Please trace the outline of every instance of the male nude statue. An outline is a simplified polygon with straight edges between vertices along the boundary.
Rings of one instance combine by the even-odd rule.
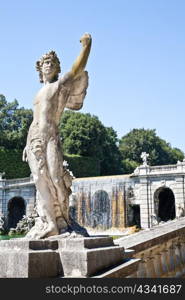
[[[87,62],[91,47],[91,36],[88,34],[84,34],[81,39],[82,47],[81,53],[77,58],[70,71],[62,77],[58,79],[58,75],[60,72],[60,63],[58,57],[54,51],[45,54],[36,64],[37,72],[39,70],[40,80],[44,85],[37,94],[34,100],[34,110],[33,121],[29,129],[26,146],[23,152],[23,161],[28,161],[36,187],[37,193],[37,211],[39,216],[36,220],[34,227],[29,231],[26,237],[40,239],[66,232],[70,224],[69,211],[69,196],[71,192],[70,187],[72,183],[72,176],[68,171],[63,163],[62,151],[59,136],[58,127],[64,108],[68,108],[77,110],[82,107],[88,85],[88,74],[84,69]]]

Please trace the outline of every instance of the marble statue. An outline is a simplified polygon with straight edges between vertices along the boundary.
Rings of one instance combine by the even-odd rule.
[[[145,152],[142,152],[141,155],[141,157],[143,161],[143,166],[148,166],[148,164],[147,160],[149,156],[149,154]]]
[[[43,56],[36,64],[36,68],[39,73],[40,80],[44,85],[37,94],[34,100],[34,108],[33,121],[29,129],[26,146],[23,152],[23,161],[27,161],[30,167],[37,192],[36,198],[38,218],[36,218],[34,227],[29,231],[26,237],[37,239],[46,238],[50,236],[61,234],[65,234],[72,223],[69,216],[69,196],[71,192],[71,186],[73,177],[67,168],[63,160],[62,153],[61,144],[58,127],[64,109],[67,108],[74,110],[78,110],[82,107],[88,85],[88,72],[84,71],[90,51],[92,42],[91,35],[86,33],[82,37],[80,41],[82,45],[82,50],[73,65],[70,71],[63,76],[59,78],[60,68],[60,62],[55,52],[51,51]]]
[[[0,174],[0,180],[2,180],[4,175],[5,175],[5,172],[1,173]]]

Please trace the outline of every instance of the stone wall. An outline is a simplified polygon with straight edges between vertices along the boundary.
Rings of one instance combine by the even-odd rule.
[[[157,217],[156,215],[154,203],[157,199],[155,199],[156,193],[158,191],[165,188],[169,188],[173,192],[175,200],[175,213],[177,218],[185,215],[185,160],[182,162],[177,162],[177,164],[172,165],[156,166],[142,165],[135,170],[132,177],[134,181],[136,177],[139,182],[135,182],[134,191],[135,195],[135,199],[136,203],[140,203],[141,219],[141,228],[149,228],[153,226],[153,216]]]
[[[36,198],[35,195],[36,194],[35,190],[35,186],[32,180],[32,178],[24,178],[20,179],[14,180],[9,180],[1,179],[0,182],[0,213],[4,215],[6,218],[8,215],[8,206],[12,198],[16,197],[20,198],[19,197],[23,199],[25,206],[26,211],[26,215],[29,215],[33,210],[35,203]]]
[[[72,190],[72,194],[70,198],[70,210],[74,218],[83,226],[105,230],[112,227],[122,229],[128,226],[136,225],[140,224],[142,228],[150,228],[161,221],[159,217],[160,192],[169,189],[174,196],[175,213],[174,217],[178,218],[185,215],[185,162],[179,162],[175,165],[159,166],[154,166],[142,165],[135,170],[133,174],[129,175],[105,176],[97,177],[79,178],[73,179]],[[0,178],[0,212],[7,216],[8,210],[8,204],[12,197],[22,197],[25,202],[26,208],[26,214],[29,214],[33,209],[35,201],[35,188],[32,178],[26,178],[14,180],[8,180]]]

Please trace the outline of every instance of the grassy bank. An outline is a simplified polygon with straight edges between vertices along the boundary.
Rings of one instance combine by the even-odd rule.
[[[5,235],[0,235],[0,240],[8,240],[12,238],[20,238],[25,236],[23,235],[11,235],[13,236]]]

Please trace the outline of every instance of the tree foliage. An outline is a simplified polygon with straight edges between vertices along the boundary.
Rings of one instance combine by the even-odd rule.
[[[22,150],[16,149],[6,149],[2,147],[0,147],[0,171],[1,173],[5,172],[5,178],[7,179],[20,178],[29,177],[31,172],[28,164],[22,161]],[[99,176],[100,174],[100,169],[99,162],[97,159],[89,157],[84,157],[77,155],[64,155],[64,160],[68,161],[70,171],[72,171],[74,176],[76,177],[80,177]]]
[[[0,147],[0,172],[5,172],[5,178],[7,179],[20,178],[29,177],[30,175],[30,169],[27,163],[23,162],[22,159],[22,150],[16,149],[6,149],[2,147]]]
[[[111,128],[105,127],[96,116],[92,116],[89,114],[80,113],[78,112],[66,111],[63,115],[61,122],[60,129],[61,135],[63,142],[63,146],[64,152],[69,154],[73,154],[95,158],[100,161],[100,175],[120,174],[122,172],[121,167],[121,156],[118,148],[116,144],[118,141],[116,132]]]
[[[150,165],[156,165],[175,164],[178,160],[182,160],[184,156],[183,152],[177,148],[172,148],[170,144],[156,135],[156,129],[147,129],[141,128],[143,129],[134,129],[127,134],[121,138],[119,146],[120,151],[122,155],[122,160],[124,171],[124,173],[129,173],[133,171],[137,165],[142,164],[141,153],[145,152],[149,153],[149,158],[148,160]]]
[[[69,166],[69,170],[72,171],[73,175],[78,178],[81,177],[90,177],[99,176],[100,174],[100,164],[98,159],[90,157],[86,157],[78,155],[70,154],[65,154],[64,156],[64,160],[65,160],[68,162]]]
[[[24,107],[18,108],[19,105],[17,100],[15,100],[11,102],[7,102],[7,101],[4,95],[0,95],[0,135],[1,137],[0,142],[0,146],[4,147],[7,149],[23,149],[26,143],[26,139],[29,127],[32,121],[33,115],[32,110],[30,109],[25,109]]]
[[[105,127],[105,133],[103,147],[103,158],[101,162],[101,175],[111,175],[122,174],[123,172],[122,164],[121,159],[121,154],[118,147],[118,142],[119,142],[116,131],[111,127]]]

